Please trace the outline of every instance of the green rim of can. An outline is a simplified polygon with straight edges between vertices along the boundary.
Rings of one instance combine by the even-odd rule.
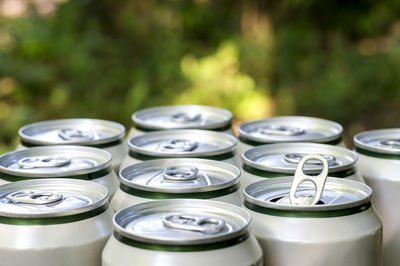
[[[169,130],[167,129],[152,129],[143,127],[138,125],[139,124],[134,123],[134,127],[139,130],[144,132],[148,132],[164,130]],[[212,128],[208,128],[207,130],[216,131],[225,131],[231,128],[231,124],[230,123],[226,125],[221,127]],[[192,127],[194,128],[189,127],[184,129],[198,129],[198,127]]]
[[[96,179],[101,178],[111,173],[113,170],[111,166],[107,167],[107,168],[91,173],[79,175],[69,176],[53,177],[56,178],[68,178],[73,179],[88,180],[88,181]],[[18,176],[2,173],[0,173],[0,179],[2,179],[11,182],[26,180],[37,179],[42,179],[42,177],[34,177]]]
[[[85,146],[97,148],[101,148],[102,149],[107,148],[118,145],[124,142],[122,141],[124,140],[120,139],[118,140],[112,141],[107,143],[91,145],[82,145]],[[21,139],[21,144],[24,146],[29,148],[32,147],[45,146],[43,145],[41,145],[30,143]],[[78,144],[68,144],[71,145],[80,145]],[[46,146],[50,146],[53,144],[48,144],[50,145],[45,145]],[[56,143],[56,144],[53,145],[61,145]]]
[[[235,152],[231,151],[233,152],[230,152],[218,155],[210,156],[197,156],[192,158],[198,158],[214,160],[221,161],[229,159],[234,157],[235,156]],[[143,161],[158,159],[169,158],[168,156],[162,157],[146,155],[132,151],[129,151],[129,155],[130,157],[138,160]]]
[[[241,136],[239,136],[238,139],[243,143],[253,146],[258,146],[268,144],[273,144],[278,142],[259,142],[247,139],[245,137]],[[331,141],[325,142],[310,142],[313,143],[318,143],[332,145],[337,145],[341,143],[342,139],[342,137],[340,137]]]
[[[275,172],[268,171],[257,169],[251,166],[244,164],[243,163],[242,170],[246,172],[253,175],[260,177],[267,178],[274,178],[288,176],[293,176],[294,174]],[[356,173],[357,172],[355,166],[351,168],[343,171],[333,172],[335,173],[329,173],[328,175],[332,177],[345,178],[350,176]]]
[[[225,248],[236,245],[243,242],[249,238],[250,235],[248,231],[245,234],[235,238],[220,242],[204,244],[186,246],[182,245],[181,246],[173,245],[166,245],[145,243],[140,241],[138,241],[125,237],[118,233],[114,231],[114,237],[121,242],[127,245],[138,248],[150,250],[164,251],[175,252],[186,252],[205,251],[218,249]]]
[[[70,223],[79,221],[91,218],[103,213],[109,208],[109,204],[107,203],[97,208],[86,212],[73,215],[57,217],[33,218],[20,218],[0,216],[0,224],[21,225],[33,225],[31,226],[40,225],[52,225]]]
[[[240,182],[232,186],[225,188],[213,191],[202,192],[192,193],[169,193],[155,192],[139,190],[128,186],[121,183],[120,185],[120,189],[128,194],[144,198],[153,199],[170,199],[187,198],[204,199],[208,199],[220,197],[228,195],[237,191],[240,187]]]
[[[375,152],[369,151],[356,147],[355,149],[357,153],[359,153],[367,156],[379,158],[384,159],[396,160],[400,160],[400,154],[396,155],[397,154],[387,154]]]
[[[282,210],[267,208],[260,206],[256,205],[245,200],[243,205],[248,209],[260,213],[275,216],[283,217],[304,218],[324,218],[337,217],[351,215],[359,213],[367,210],[372,206],[370,202],[356,207],[338,210],[324,211],[294,211]]]

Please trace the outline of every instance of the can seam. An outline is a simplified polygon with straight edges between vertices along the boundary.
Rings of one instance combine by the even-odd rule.
[[[45,146],[64,145],[76,145],[74,146],[80,145],[89,147],[100,148],[107,148],[118,145],[122,143],[123,143],[123,139],[114,140],[114,141],[91,145],[92,144],[80,144],[78,141],[77,143],[61,142],[49,144],[39,144],[31,143],[25,140],[23,140],[21,139],[20,141],[22,145],[29,148],[32,147]]]
[[[342,140],[342,138],[341,136],[336,139],[329,141],[315,141],[311,140],[287,141],[267,142],[260,142],[248,139],[247,138],[243,136],[239,136],[238,139],[243,143],[253,146],[258,146],[268,144],[282,143],[295,142],[301,142],[318,143],[330,145],[335,145],[339,144]]]
[[[400,154],[394,154],[380,153],[367,150],[357,147],[355,149],[357,153],[359,153],[367,156],[379,158],[384,159],[396,160],[400,160]]]
[[[130,157],[139,160],[144,161],[157,159],[174,158],[195,158],[208,159],[220,161],[229,159],[234,157],[236,153],[233,151],[218,155],[206,156],[190,156],[190,154],[186,155],[183,155],[179,157],[172,156],[168,155],[162,156],[154,156],[142,154],[134,151],[130,150],[128,154]]]

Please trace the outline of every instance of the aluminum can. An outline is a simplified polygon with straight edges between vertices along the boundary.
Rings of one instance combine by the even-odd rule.
[[[111,196],[114,194],[119,184],[119,179],[111,167],[111,155],[109,152],[96,148],[82,146],[68,145],[60,145],[58,146],[44,146],[10,152],[0,156],[0,184],[30,179],[57,178],[71,178],[92,181],[104,185],[109,191]]]
[[[237,206],[221,202],[195,199],[173,199],[167,200],[145,202],[125,208],[116,213],[113,220],[114,224],[114,232],[103,250],[102,261],[102,266],[125,266],[133,264],[143,266],[157,265],[170,266],[182,266],[186,265],[197,266],[219,266],[223,265],[240,266],[258,266],[263,265],[261,249],[254,236],[250,234],[248,227],[251,217],[247,212]]]
[[[266,119],[251,121],[242,123],[238,127],[239,140],[237,148],[238,155],[241,155],[248,149],[258,145],[269,144],[284,142],[309,142],[336,145],[345,147],[344,143],[341,138],[343,129],[341,125],[335,122],[318,118],[298,116],[279,116]]]
[[[310,157],[308,154],[300,163],[294,177],[285,177],[258,181],[247,186],[244,190],[244,207],[249,211],[253,218],[251,226],[253,232],[263,249],[265,265],[284,266],[290,265],[305,266],[334,266],[341,265],[364,266],[375,266],[382,265],[382,224],[370,202],[372,190],[367,185],[349,179],[326,177],[328,172],[326,159],[324,164],[326,165],[318,176],[308,176],[302,170],[304,163]],[[311,156],[314,158],[324,158],[321,156]],[[321,181],[321,174],[325,179]]]
[[[359,157],[358,166],[365,181],[374,191],[374,196],[372,202],[379,216],[382,220],[384,226],[383,237],[383,261],[385,266],[398,266],[400,261],[400,209],[396,207],[400,199],[400,175],[400,129],[382,129],[376,130],[366,131],[356,135],[354,138],[355,147]]]
[[[127,137],[127,141],[131,138],[142,134],[149,131],[177,129],[199,129],[217,131],[234,135],[231,125],[231,121],[233,116],[231,112],[225,109],[215,107],[198,105],[176,105],[174,106],[162,106],[144,109],[133,113],[132,120],[134,125],[130,130]]]
[[[120,185],[111,201],[111,205],[114,211],[136,204],[151,200],[170,199],[178,198],[185,199],[189,198],[200,199],[210,199],[230,203],[241,207],[243,200],[239,182],[240,170],[236,167],[227,163],[217,161],[202,159],[188,159],[178,158],[176,159],[164,159],[152,160],[128,166],[120,171]]]
[[[27,148],[37,146],[60,145],[77,145],[95,147],[111,152],[112,158],[111,166],[118,172],[121,163],[128,151],[128,147],[124,141],[125,127],[118,123],[106,120],[92,119],[85,119],[65,119],[44,121],[26,125],[19,130],[19,134],[21,143],[17,149]]]
[[[92,182],[72,179],[42,179],[40,180],[28,180],[11,183],[0,186],[0,229],[2,233],[0,240],[1,265],[7,265],[30,266],[34,265],[47,266],[68,266],[72,265],[83,266],[97,266],[101,264],[101,253],[112,231],[112,221],[113,213],[107,201],[108,195],[107,189],[103,186]]]
[[[242,154],[242,158],[243,162],[242,169],[241,183],[243,187],[253,182],[268,178],[272,178],[284,176],[293,176],[299,162],[305,155],[314,154],[320,154],[328,160],[329,176],[350,179],[363,182],[360,172],[357,171],[356,164],[358,157],[356,153],[348,149],[342,147],[316,143],[277,143],[257,146],[248,150]],[[316,160],[309,160],[304,167],[304,171],[308,174],[316,174],[321,171],[322,165],[320,161]]]
[[[162,158],[198,158],[209,159],[228,162],[240,168],[240,159],[236,154],[236,150],[237,139],[233,136],[223,133],[205,130],[179,129],[181,130],[168,130],[149,132],[133,138],[129,139],[128,143],[129,149],[129,153],[123,161],[120,168],[121,170],[129,165],[144,161]]]

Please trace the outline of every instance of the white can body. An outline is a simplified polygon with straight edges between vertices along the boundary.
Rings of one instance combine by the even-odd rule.
[[[101,262],[101,253],[112,231],[112,223],[113,211],[109,207],[106,211],[98,215],[87,219],[69,223],[45,225],[26,225],[0,224],[2,235],[0,242],[1,265],[7,265],[30,266],[34,265],[47,266],[69,266],[73,265],[80,266],[98,266]]]
[[[361,153],[358,153],[359,157],[358,166],[365,181],[374,191],[372,202],[376,210],[384,225],[383,238],[383,260],[385,266],[396,266],[400,264],[400,211],[396,206],[400,199],[399,190],[400,192],[400,160],[379,158],[365,155]]]
[[[167,266],[217,266],[225,265],[234,266],[263,266],[262,255],[262,251],[253,235],[246,240],[238,244],[228,247],[213,250],[186,252],[182,252],[151,250],[134,247],[123,243],[119,241],[112,235],[105,247],[102,256],[102,266],[129,266],[133,265],[148,266],[158,265]]]
[[[118,188],[112,200],[111,201],[111,205],[112,209],[116,212],[126,207],[140,203],[148,201],[152,201],[157,199],[146,198],[140,197],[133,195],[127,193],[119,188]],[[230,194],[224,196],[213,198],[208,199],[211,200],[219,201],[232,204],[240,207],[241,206],[243,202],[243,198],[242,193],[240,189],[239,189],[234,192]],[[186,198],[182,198],[183,202]]]
[[[359,213],[337,217],[321,218],[310,218],[286,217],[264,214],[247,209],[253,217],[251,228],[253,233],[256,237],[263,249],[264,255],[264,265],[283,266],[293,265],[300,266],[336,266],[340,265],[357,266],[377,266],[381,265],[381,256],[382,224],[372,207]]]

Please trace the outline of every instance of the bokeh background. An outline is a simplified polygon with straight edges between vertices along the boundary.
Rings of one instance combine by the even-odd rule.
[[[165,1],[145,0],[0,0],[0,154],[14,149],[18,141],[17,132],[20,127],[28,123],[41,120],[76,117],[102,118],[123,123],[128,129],[131,125],[130,115],[135,111],[150,106],[173,104],[203,104],[223,107],[231,110],[238,121],[281,115],[303,115],[319,117],[337,121],[345,127],[345,137],[348,144],[355,133],[371,128],[399,127],[400,99],[400,0],[373,1],[309,0],[230,1],[220,0]]]

